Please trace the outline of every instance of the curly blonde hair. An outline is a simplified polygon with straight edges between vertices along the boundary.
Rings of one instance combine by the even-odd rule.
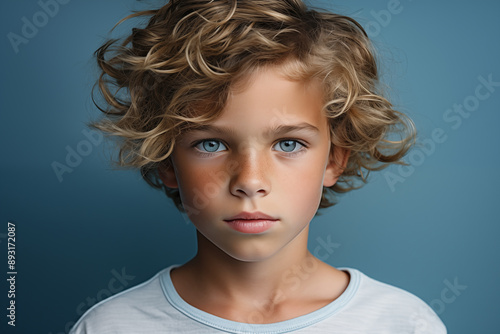
[[[161,8],[134,13],[121,21],[136,17],[150,17],[145,28],[134,28],[129,36],[123,40],[109,40],[95,52],[98,64],[102,71],[96,86],[104,98],[105,107],[97,106],[106,116],[91,125],[120,139],[118,165],[139,168],[143,177],[152,186],[164,189],[179,209],[183,210],[178,190],[163,186],[158,173],[159,166],[168,162],[178,136],[194,124],[210,122],[219,116],[225,105],[230,88],[256,69],[266,66],[280,65],[288,78],[300,80],[318,79],[323,83],[325,97],[324,110],[329,120],[332,145],[350,150],[350,158],[336,185],[324,189],[319,209],[335,204],[335,193],[342,193],[361,186],[370,171],[382,169],[391,163],[402,163],[402,158],[414,142],[415,132],[413,124],[407,116],[393,109],[391,104],[380,92],[377,65],[373,49],[365,31],[354,19],[337,14],[310,9],[300,0],[171,0]],[[396,134],[398,140],[388,140]]]

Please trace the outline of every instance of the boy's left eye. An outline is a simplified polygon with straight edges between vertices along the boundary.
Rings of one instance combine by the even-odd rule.
[[[274,148],[278,151],[288,153],[300,151],[304,146],[299,142],[296,140],[282,140],[274,145]]]
[[[227,150],[226,146],[221,142],[217,140],[209,139],[205,140],[203,140],[194,146],[201,151],[206,152],[213,153],[222,151]]]

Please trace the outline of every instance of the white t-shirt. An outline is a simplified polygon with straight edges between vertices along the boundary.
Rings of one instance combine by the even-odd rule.
[[[74,326],[69,334],[105,334],[174,333],[178,334],[221,333],[276,334],[280,333],[321,334],[331,333],[342,334],[390,334],[421,334],[425,333],[446,334],[446,328],[434,311],[420,299],[409,292],[375,280],[352,268],[337,268],[350,273],[350,282],[342,295],[328,305],[305,315],[272,324],[251,324],[232,321],[210,314],[194,307],[183,300],[176,291],[170,277],[170,270],[180,265],[173,265],[161,271],[148,281],[117,294],[97,304],[88,310]]]

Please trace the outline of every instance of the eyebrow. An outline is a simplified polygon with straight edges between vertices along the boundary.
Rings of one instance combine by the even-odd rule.
[[[269,136],[273,134],[280,136],[292,132],[309,132],[312,134],[316,134],[320,132],[318,128],[317,127],[305,122],[300,123],[292,125],[279,125],[266,130],[265,133],[266,136]]]
[[[310,132],[311,134],[315,134],[319,133],[319,129],[311,124],[304,122],[301,123],[288,125],[282,124],[275,126],[270,127],[265,130],[263,134],[267,137],[276,136],[282,136],[292,132]],[[188,132],[193,131],[209,132],[216,133],[220,133],[226,135],[234,135],[237,133],[236,129],[222,126],[219,126],[207,124],[205,125],[196,125],[189,129]]]

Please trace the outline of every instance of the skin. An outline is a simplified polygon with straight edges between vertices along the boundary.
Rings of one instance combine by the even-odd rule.
[[[328,120],[321,111],[323,100],[321,86],[316,82],[290,81],[281,76],[277,68],[269,67],[254,72],[243,87],[233,90],[220,117],[206,127],[183,134],[171,155],[171,168],[160,170],[160,176],[167,187],[178,188],[188,215],[197,230],[198,251],[193,259],[171,272],[172,281],[179,295],[188,303],[204,311],[229,320],[251,323],[271,323],[290,319],[317,310],[338,298],[348,285],[349,276],[314,257],[307,249],[309,225],[319,205],[323,188],[334,185],[347,161],[349,152],[330,145]],[[233,230],[224,220],[242,212],[261,212],[279,220],[268,230],[258,234],[246,234]]]

